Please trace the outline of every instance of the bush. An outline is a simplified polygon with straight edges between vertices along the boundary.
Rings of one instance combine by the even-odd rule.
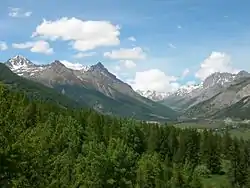
[[[202,177],[209,177],[209,176],[211,173],[209,169],[208,170],[207,166],[203,165],[199,165],[195,168],[194,172],[197,176]]]

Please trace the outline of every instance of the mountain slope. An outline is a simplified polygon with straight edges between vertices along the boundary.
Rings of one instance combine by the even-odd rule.
[[[47,87],[41,84],[32,81],[21,77],[12,72],[5,64],[1,63],[0,64],[0,82],[1,82],[9,86],[9,88],[10,88],[14,90],[20,90],[24,92],[29,96],[35,99],[38,99],[48,101],[59,104],[66,107],[75,107],[86,106],[86,104],[82,103],[81,105],[65,96],[64,95],[59,93],[53,89]]]
[[[233,118],[246,119],[250,119],[250,96],[249,96],[242,98],[240,101],[234,104],[219,111],[218,113],[214,114],[214,118],[224,118],[229,117]]]
[[[245,106],[244,100],[250,97],[250,78],[248,77],[237,77],[239,78],[235,80],[228,85],[228,87],[221,88],[220,92],[217,93],[212,97],[193,106],[187,110],[184,114],[185,116],[190,117],[194,117],[201,118],[210,117],[217,118],[226,116],[229,117],[235,116],[230,112],[234,112],[241,111],[241,107]],[[237,112],[237,116],[242,118],[246,115],[239,115]]]
[[[6,64],[12,71],[24,77],[34,81],[39,82],[60,92],[80,103],[86,103],[91,107],[101,112],[116,115],[131,117],[148,120],[157,120],[176,119],[177,113],[171,109],[163,105],[159,104],[141,96],[137,93],[127,84],[116,78],[116,76],[110,73],[100,62],[88,68],[80,69],[72,69],[67,67],[57,60],[47,65],[39,66],[34,64],[24,57],[20,56],[16,56],[7,61]]]

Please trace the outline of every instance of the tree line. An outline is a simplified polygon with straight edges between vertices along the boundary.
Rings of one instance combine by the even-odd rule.
[[[53,188],[57,187],[74,188],[114,188],[131,188],[198,188],[203,187],[203,179],[213,175],[222,175],[227,177],[226,181],[221,183],[218,187],[250,187],[250,142],[241,139],[233,138],[227,133],[220,135],[208,130],[199,132],[195,129],[179,129],[167,124],[163,125],[151,124],[142,121],[140,122],[130,119],[113,117],[102,115],[90,109],[66,109],[56,105],[38,101],[30,100],[23,93],[10,91],[6,86],[0,84],[0,187],[22,187]]]

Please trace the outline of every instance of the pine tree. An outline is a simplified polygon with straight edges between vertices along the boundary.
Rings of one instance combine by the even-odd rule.
[[[161,176],[162,170],[160,162],[160,158],[157,153],[153,152],[154,153],[149,153],[143,154],[139,161],[138,160],[137,177],[136,185],[142,188],[148,188],[155,187],[157,182]]]

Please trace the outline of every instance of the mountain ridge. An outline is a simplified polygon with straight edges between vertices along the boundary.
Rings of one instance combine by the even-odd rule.
[[[132,87],[120,80],[106,69],[104,65],[100,62],[87,68],[79,69],[75,69],[69,68],[59,60],[56,60],[49,64],[43,65],[36,65],[26,58],[22,56],[15,56],[4,63],[15,73],[30,80],[41,83],[60,92],[77,101],[87,103],[91,107],[101,111],[102,112],[110,114],[124,114],[127,116],[135,117],[137,116],[141,118],[145,117],[155,119],[174,119],[177,117],[177,113],[169,107],[152,101],[140,95],[132,89]]]
[[[243,118],[243,116],[237,113],[235,113],[239,115],[234,115],[230,112],[235,112],[240,111],[244,113],[244,118],[250,118],[250,116],[246,115],[246,109],[250,109],[250,108],[245,108],[246,104],[244,106],[242,100],[250,96],[250,74],[246,71],[242,70],[235,74],[224,72],[216,72],[208,76],[204,81],[199,84],[193,85],[188,85],[182,86],[176,91],[171,93],[167,93],[165,98],[161,98],[165,94],[160,93],[161,97],[157,98],[157,94],[154,92],[155,95],[154,98],[159,99],[158,102],[164,104],[181,113],[181,118],[218,118],[227,116],[238,117]],[[145,94],[141,90],[140,93]],[[149,95],[148,98],[153,97]]]

